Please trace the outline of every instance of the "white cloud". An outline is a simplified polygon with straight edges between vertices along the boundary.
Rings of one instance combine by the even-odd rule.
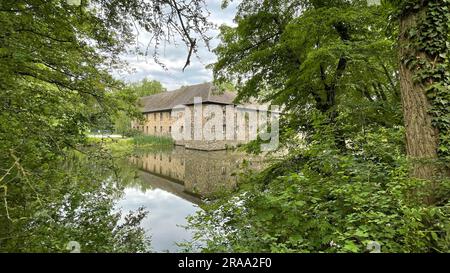
[[[205,45],[200,45],[198,52],[199,58],[192,56],[191,63],[183,73],[182,69],[185,63],[188,52],[188,50],[184,45],[181,40],[177,39],[176,44],[171,44],[161,45],[159,52],[160,56],[160,61],[166,66],[167,70],[164,70],[160,65],[155,62],[151,56],[153,45],[150,45],[150,56],[139,56],[131,54],[124,55],[122,59],[129,63],[129,67],[135,71],[128,73],[123,73],[115,72],[118,78],[128,82],[135,82],[141,80],[146,77],[152,79],[160,81],[168,90],[173,90],[184,85],[190,85],[210,81],[212,80],[212,71],[205,68],[205,66],[216,61],[216,57],[214,53],[208,51]],[[209,21],[217,25],[225,24],[234,26],[233,20],[237,3],[233,3],[226,9],[221,9],[221,0],[209,0],[207,3],[208,9],[211,13]],[[143,49],[147,48],[147,44],[151,36],[143,31],[139,31],[138,42],[133,46]],[[217,34],[219,30],[213,29],[210,35],[215,38],[211,42],[212,47],[218,44]]]

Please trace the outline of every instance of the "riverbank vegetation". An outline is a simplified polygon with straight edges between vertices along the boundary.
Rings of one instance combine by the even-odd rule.
[[[236,190],[208,203],[190,222],[197,235],[193,243],[204,240],[205,251],[234,252],[365,252],[370,242],[374,241],[381,245],[381,252],[450,252],[450,192],[448,128],[450,98],[449,83],[449,1],[382,1],[383,5],[368,5],[366,1],[277,1],[244,1],[239,4],[234,27],[226,26],[221,27],[221,43],[215,51],[219,60],[213,65],[216,82],[232,82],[237,85],[238,100],[257,99],[285,107],[281,123],[281,150],[288,151],[288,156],[279,159],[273,153],[272,162],[266,170],[241,177]]]
[[[127,138],[89,138],[88,141],[89,145],[99,146],[107,150],[110,154],[116,158],[125,158],[129,156],[134,155],[146,151],[152,151],[160,149],[170,149],[174,146],[174,142],[172,138],[163,136],[155,136],[149,135],[135,134],[135,136]]]
[[[186,9],[183,2],[166,14],[160,14],[153,1],[102,1],[98,0],[82,1],[78,5],[71,3],[76,1],[19,0],[0,2],[0,215],[0,252],[65,252],[69,241],[78,241],[83,252],[128,252],[145,251],[140,224],[142,213],[138,212],[136,217],[127,217],[125,223],[118,223],[119,215],[110,213],[116,194],[121,190],[111,182],[108,176],[96,176],[87,168],[65,168],[63,163],[76,151],[87,155],[92,165],[98,167],[105,162],[105,167],[112,169],[116,167],[101,146],[85,148],[89,143],[85,132],[92,130],[104,130],[119,113],[125,112],[130,117],[140,117],[135,97],[126,92],[125,84],[111,76],[126,66],[119,56],[133,46],[135,39],[134,26],[138,26],[147,31],[158,43],[175,37],[166,35],[166,31],[183,36],[187,47],[193,49],[199,45],[190,43],[187,37],[201,31],[208,24],[203,13],[203,3],[196,1],[190,3],[195,9]],[[195,23],[180,31],[180,25],[186,18]],[[158,49],[148,49],[158,61]]]
[[[173,146],[174,142],[172,138],[165,136],[142,135],[141,135],[139,135],[132,138],[132,143],[137,146],[153,145],[154,146]]]

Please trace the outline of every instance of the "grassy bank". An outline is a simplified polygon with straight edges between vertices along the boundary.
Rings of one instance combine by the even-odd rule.
[[[174,145],[174,140],[168,137],[164,137],[148,135],[140,135],[132,138],[131,138],[133,145],[142,147],[143,146],[151,145],[152,146],[156,145],[161,146],[170,145]]]
[[[109,138],[105,138],[101,139],[97,138],[89,138],[90,143],[96,143],[104,145],[111,150],[111,152],[117,156],[120,155],[126,156],[126,155],[140,151],[159,149],[166,147],[171,147],[174,145],[174,141],[168,137],[151,136],[143,135],[140,135],[129,138],[115,139]]]

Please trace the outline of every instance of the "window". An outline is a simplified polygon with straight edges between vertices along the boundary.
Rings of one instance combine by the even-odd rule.
[[[163,126],[160,126],[160,133],[163,133]]]
[[[181,126],[180,131],[182,134],[184,130],[184,126]]]
[[[156,120],[156,113],[154,113],[154,120]]]
[[[163,117],[163,113],[161,111],[160,113],[160,121],[162,121]]]
[[[169,126],[169,133],[171,133],[171,126]]]
[[[169,158],[169,162],[171,162],[171,156],[169,156],[168,160]]]
[[[154,127],[154,133],[158,132],[157,131],[157,127],[155,125]]]
[[[223,128],[223,132],[225,135],[226,131],[226,125],[224,123]]]

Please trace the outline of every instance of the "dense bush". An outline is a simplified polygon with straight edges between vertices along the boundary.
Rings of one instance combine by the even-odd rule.
[[[248,173],[241,178],[238,192],[211,202],[196,216],[191,219],[191,227],[197,230],[197,239],[205,241],[205,251],[244,252],[364,252],[369,242],[374,241],[380,243],[382,252],[449,252],[450,241],[450,180],[445,180],[435,184],[433,204],[424,205],[424,198],[429,195],[427,181],[408,178],[408,165],[403,153],[401,137],[403,132],[401,128],[394,129],[381,129],[356,136],[348,154],[344,155],[321,137],[322,142],[313,142],[308,148],[291,151],[288,157],[280,160],[261,173]]]

